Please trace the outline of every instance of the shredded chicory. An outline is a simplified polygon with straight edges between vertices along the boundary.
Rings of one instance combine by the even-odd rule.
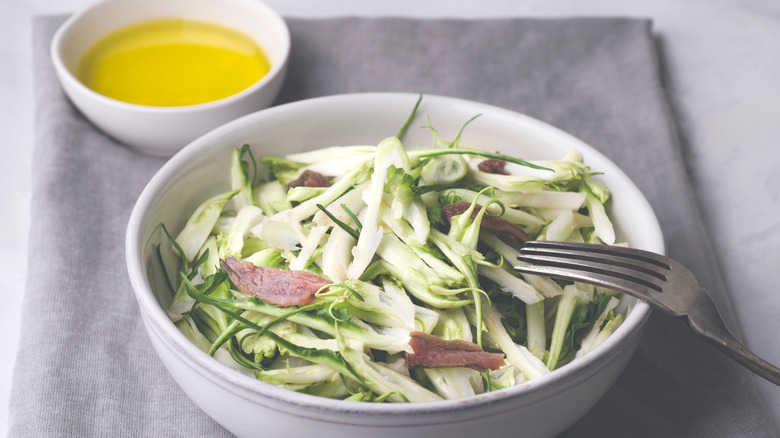
[[[512,269],[524,236],[537,239],[614,243],[615,234],[604,207],[609,195],[575,150],[556,161],[527,161],[460,144],[460,131],[453,142],[442,140],[429,121],[434,143],[427,149],[405,150],[401,140],[411,117],[397,135],[372,146],[336,147],[258,160],[268,171],[266,180],[259,180],[258,163],[247,145],[233,151],[229,188],[202,203],[172,241],[181,261],[181,276],[170,283],[178,287],[168,314],[181,331],[198,346],[221,361],[264,382],[304,393],[347,400],[385,402],[419,402],[464,397],[508,387],[546,374],[592,350],[616,329],[626,315],[616,311],[618,300],[612,292],[584,284],[559,282],[545,277],[520,275]],[[500,353],[504,358],[500,367],[454,366],[447,342],[425,358],[426,367],[407,367],[406,357],[416,353],[409,345],[414,333],[432,335],[444,341],[467,341],[471,352]],[[302,271],[322,277],[327,284],[303,302],[285,308],[263,301],[263,292],[235,285],[254,281],[258,289],[281,278],[294,278],[286,287],[297,288],[294,276],[274,276],[275,270]],[[263,269],[238,282],[222,268],[221,262],[230,257]],[[486,159],[502,161],[500,174],[482,171],[478,165]],[[305,172],[317,172],[318,186],[308,186],[299,177]],[[460,203],[462,212],[448,216],[446,206]],[[436,366],[438,355],[448,355],[448,366]],[[507,226],[515,227],[523,233],[506,233]],[[487,226],[500,220],[504,228]]]

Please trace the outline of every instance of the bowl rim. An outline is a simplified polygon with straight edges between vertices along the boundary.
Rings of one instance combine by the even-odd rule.
[[[131,213],[127,228],[125,245],[127,267],[133,290],[146,322],[164,341],[195,370],[216,384],[255,403],[275,409],[283,408],[268,403],[282,403],[290,407],[301,407],[324,414],[348,412],[365,416],[396,417],[400,415],[417,417],[438,413],[469,410],[479,406],[494,405],[510,399],[525,397],[530,401],[541,392],[560,384],[574,376],[597,372],[601,368],[588,366],[594,363],[606,361],[624,352],[618,347],[641,335],[641,329],[651,313],[650,306],[638,300],[621,326],[604,342],[588,354],[545,375],[511,387],[466,398],[420,403],[379,404],[338,400],[290,391],[246,376],[217,361],[199,349],[178,330],[158,303],[144,275],[142,253],[142,231],[146,228],[145,213],[155,204],[157,192],[183,167],[201,153],[212,147],[211,142],[219,139],[221,135],[256,119],[280,115],[306,105],[334,105],[374,99],[404,99],[412,103],[420,94],[396,92],[373,92],[332,95],[302,100],[268,108],[239,118],[213,130],[195,140],[175,154],[151,179],[140,195]],[[486,115],[491,113],[513,117],[573,141],[586,158],[596,156],[615,167],[609,172],[617,176],[636,197],[653,228],[651,250],[665,254],[663,235],[656,216],[644,195],[620,168],[596,149],[562,130],[532,117],[496,106],[464,99],[429,94],[425,94],[424,101],[440,104],[465,104]],[[335,422],[343,421],[312,416],[320,420]],[[307,417],[306,411],[295,414]]]
[[[69,16],[56,31],[49,46],[50,57],[61,80],[65,80],[79,92],[101,103],[121,110],[143,112],[162,115],[167,114],[184,114],[220,108],[241,100],[274,81],[276,77],[285,73],[291,49],[291,35],[287,23],[279,13],[262,0],[230,0],[245,9],[256,8],[273,22],[273,26],[280,36],[280,52],[279,61],[272,63],[268,73],[248,87],[236,93],[220,99],[192,105],[168,106],[159,106],[135,104],[115,99],[99,93],[86,86],[65,64],[62,55],[62,50],[66,37],[72,32],[79,27],[81,21],[95,10],[110,4],[127,4],[130,8],[134,6],[132,1],[124,0],[101,0]],[[166,15],[155,18],[163,19],[174,15]],[[123,26],[129,26],[143,21],[137,21]],[[104,35],[117,30],[121,28],[115,28]],[[255,41],[264,51],[263,46]],[[197,19],[201,21],[209,20]]]

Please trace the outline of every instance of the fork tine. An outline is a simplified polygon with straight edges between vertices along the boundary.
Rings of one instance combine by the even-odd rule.
[[[669,264],[661,265],[654,263],[649,265],[646,258],[638,258],[635,253],[628,256],[621,252],[614,252],[601,247],[605,245],[593,245],[589,247],[562,245],[555,246],[549,245],[541,246],[533,245],[521,248],[519,260],[536,264],[563,264],[586,268],[592,271],[605,272],[614,272],[614,275],[623,278],[629,277],[659,292],[663,291],[663,286],[668,280],[668,275],[671,268]]]
[[[666,275],[670,267],[664,260],[651,253],[645,254],[645,250],[623,251],[627,248],[607,246],[570,243],[529,241],[521,249],[518,259],[522,264],[514,268],[521,273],[541,275],[593,284],[626,293],[650,302],[665,309],[669,309],[661,295],[667,279]]]
[[[664,284],[667,280],[668,269],[644,263],[631,258],[627,258],[607,252],[595,252],[593,246],[590,251],[579,248],[572,250],[567,247],[560,247],[566,249],[552,249],[548,247],[537,248],[533,246],[521,248],[518,260],[522,262],[567,268],[581,269],[593,273],[597,273],[635,282],[658,292],[662,292]]]
[[[581,251],[589,253],[601,253],[611,255],[624,257],[628,259],[649,263],[652,265],[660,267],[666,270],[670,270],[669,260],[664,256],[648,251],[628,247],[612,245],[598,245],[585,243],[571,242],[547,241],[529,241],[524,244],[522,249],[556,249],[576,251]]]
[[[620,278],[608,273],[593,272],[580,267],[569,267],[541,265],[536,264],[516,265],[515,270],[525,274],[541,275],[561,279],[575,281],[592,284],[628,294],[662,307],[667,308],[655,298],[657,291],[646,286],[627,279]]]
[[[516,266],[515,269],[521,272],[530,273],[538,269],[545,268],[545,273],[536,275],[548,275],[560,277],[565,275],[571,277],[576,276],[579,281],[591,282],[589,279],[597,279],[602,282],[612,284],[623,284],[620,282],[632,283],[647,290],[648,295],[662,292],[662,287],[657,278],[629,268],[619,267],[606,263],[590,260],[581,260],[555,256],[539,255],[521,253],[517,260],[529,264]]]

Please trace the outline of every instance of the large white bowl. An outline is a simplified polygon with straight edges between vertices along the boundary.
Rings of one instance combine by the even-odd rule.
[[[270,106],[277,95],[285,78],[290,47],[290,37],[288,27],[280,15],[264,3],[258,0],[103,0],[73,15],[55,33],[51,46],[51,56],[57,76],[68,97],[90,121],[107,134],[132,147],[150,155],[170,156],[201,135],[233,119]],[[140,105],[123,102],[102,95],[85,86],[75,76],[76,67],[82,55],[100,39],[111,32],[135,23],[162,18],[181,18],[212,22],[240,31],[252,39],[263,49],[271,64],[271,70],[260,80],[241,92],[219,100],[195,105],[168,107]]]
[[[318,437],[409,437],[424,436],[471,437],[488,435],[533,437],[552,436],[568,428],[595,404],[626,366],[640,339],[640,331],[650,312],[648,305],[624,296],[624,303],[633,306],[624,323],[610,338],[591,353],[540,378],[510,388],[463,399],[414,404],[374,404],[333,400],[284,390],[240,374],[202,352],[179,332],[163,311],[171,299],[161,279],[153,247],[166,241],[158,227],[163,222],[173,233],[182,227],[190,212],[205,199],[228,189],[230,149],[249,143],[256,157],[285,154],[334,145],[373,144],[396,133],[417,99],[418,95],[377,93],[332,96],[277,106],[233,121],[196,140],[172,158],[151,181],[141,195],[128,223],[126,247],[128,271],[148,334],[161,359],[182,389],[203,411],[238,436],[301,437],[313,433]],[[415,120],[404,139],[407,148],[431,145],[431,133],[421,128],[427,114],[444,138],[453,138],[465,121],[477,114],[483,115],[466,128],[461,142],[528,159],[557,159],[573,148],[580,150],[587,164],[605,174],[598,178],[613,192],[608,207],[615,221],[618,237],[636,247],[661,253],[665,251],[660,227],[647,201],[625,174],[596,150],[564,132],[529,117],[492,106],[445,97],[425,96]]]

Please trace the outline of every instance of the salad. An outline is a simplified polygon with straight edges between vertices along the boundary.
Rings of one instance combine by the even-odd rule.
[[[626,310],[619,311],[616,293],[589,285],[521,275],[512,269],[522,243],[530,239],[615,243],[615,232],[603,205],[610,195],[574,150],[557,160],[531,162],[460,143],[464,127],[450,142],[441,137],[428,118],[432,140],[429,148],[406,149],[401,140],[415,112],[396,134],[375,145],[336,146],[308,152],[255,159],[248,145],[233,150],[230,171],[231,188],[201,203],[175,237],[162,225],[180,259],[177,278],[168,280],[174,297],[167,314],[192,342],[219,361],[269,384],[313,395],[356,401],[389,402],[420,402],[464,397],[508,387],[542,376],[594,349],[622,323]],[[265,180],[258,179],[263,165],[267,170]]]

